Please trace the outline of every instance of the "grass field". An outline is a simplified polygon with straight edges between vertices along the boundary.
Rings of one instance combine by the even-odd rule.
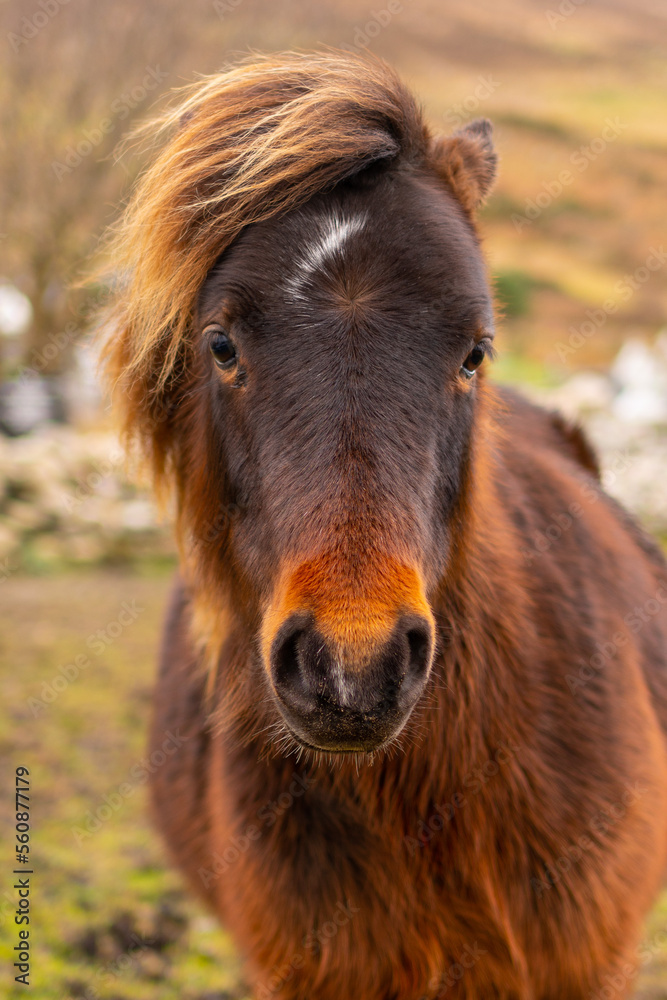
[[[4,665],[0,703],[0,746],[6,762],[7,799],[0,815],[3,845],[13,844],[12,787],[15,767],[26,766],[30,769],[33,864],[31,908],[32,988],[29,994],[8,975],[16,933],[13,917],[15,898],[9,873],[14,853],[5,848],[2,898],[0,995],[11,998],[29,995],[45,1000],[154,1000],[242,1000],[246,995],[240,982],[238,961],[231,942],[213,919],[186,896],[177,875],[168,869],[161,845],[148,820],[142,764],[158,636],[169,583],[169,568],[145,570],[93,570],[38,577],[12,577],[1,584],[0,656]],[[637,964],[641,1000],[667,1000],[667,892],[651,916]]]
[[[236,957],[228,939],[209,916],[188,901],[177,877],[168,870],[160,843],[149,823],[146,810],[145,769],[141,769],[156,647],[170,573],[154,570],[147,576],[105,570],[70,575],[10,579],[2,584],[1,658],[4,664],[0,734],[3,758],[11,763],[5,778],[13,784],[14,768],[24,765],[30,769],[33,877],[31,939],[34,943],[31,992],[10,983],[8,954],[17,942],[12,907],[2,905],[0,996],[31,995],[43,1000],[91,997],[106,1000],[161,1000],[241,998]],[[1,813],[3,845],[13,844],[11,794]],[[116,790],[126,782],[133,790],[121,797]],[[2,890],[15,903],[9,879]],[[56,678],[72,676],[66,687]],[[13,858],[3,851],[8,870]],[[101,629],[106,639],[94,635]]]

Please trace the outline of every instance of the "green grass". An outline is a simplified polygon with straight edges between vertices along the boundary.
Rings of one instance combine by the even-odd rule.
[[[520,388],[532,387],[536,389],[555,388],[562,380],[561,374],[542,362],[510,350],[506,350],[501,346],[495,359],[492,363],[491,376],[493,382]]]
[[[31,770],[32,883],[30,939],[33,950],[31,995],[43,1000],[86,997],[102,1000],[180,1000],[240,998],[238,962],[232,944],[215,920],[189,899],[177,875],[171,871],[147,815],[146,786],[138,783],[95,832],[76,841],[76,829],[84,830],[88,811],[95,811],[128,778],[131,767],[143,756],[157,641],[171,573],[153,566],[149,572],[90,570],[39,577],[13,577],[1,585],[5,620],[2,627],[3,697],[0,712],[0,749],[11,764],[6,775],[22,764]],[[0,923],[0,994],[12,998],[27,995],[24,987],[11,983],[9,953],[17,942],[12,910]],[[134,602],[138,615],[100,654],[89,645],[88,638],[117,620],[122,602]],[[90,662],[50,703],[46,703],[64,670],[81,655]],[[3,844],[13,843],[13,807],[2,811]],[[4,887],[14,901],[10,881]]]

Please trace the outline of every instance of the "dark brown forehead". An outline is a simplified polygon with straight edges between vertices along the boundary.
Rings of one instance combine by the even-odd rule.
[[[372,186],[348,181],[327,194],[320,195],[298,210],[248,228],[222,258],[205,283],[200,300],[200,316],[213,315],[224,298],[238,304],[241,310],[279,308],[302,316],[309,308],[358,309],[380,313],[400,309],[420,310],[438,309],[467,325],[476,323],[492,331],[493,317],[483,261],[475,231],[455,199],[432,178],[405,169],[383,175]]]

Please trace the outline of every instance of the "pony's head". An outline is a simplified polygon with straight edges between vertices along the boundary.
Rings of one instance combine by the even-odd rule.
[[[172,130],[164,149],[138,186],[114,244],[116,268],[129,278],[119,291],[106,347],[107,364],[128,437],[136,439],[152,462],[157,484],[174,483],[183,556],[200,631],[212,647],[234,633],[254,636],[254,657],[237,657],[235,685],[285,724],[300,744],[329,751],[370,751],[388,742],[399,733],[427,683],[436,640],[431,601],[459,549],[482,367],[493,337],[492,303],[472,214],[492,183],[496,162],[487,121],[476,121],[449,138],[431,137],[411,96],[384,63],[353,55],[289,55],[250,62],[201,82],[156,127]]]

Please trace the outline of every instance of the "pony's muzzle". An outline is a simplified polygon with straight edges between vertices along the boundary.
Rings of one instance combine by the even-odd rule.
[[[375,750],[392,739],[402,728],[424,689],[433,659],[434,633],[432,622],[417,613],[401,613],[386,640],[358,656],[354,649],[326,639],[320,631],[313,613],[295,612],[278,629],[270,647],[270,676],[280,709],[291,731],[302,744],[317,749],[338,752]]]

